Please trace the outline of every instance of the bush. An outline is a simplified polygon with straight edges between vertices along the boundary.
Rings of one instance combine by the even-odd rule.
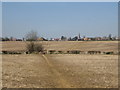
[[[49,50],[49,53],[52,54],[56,52],[55,50]]]
[[[43,48],[44,49],[42,45],[43,44],[37,44],[36,42],[36,44],[33,42],[29,42],[31,43],[27,44],[27,51],[30,53],[34,53],[43,52]]]
[[[30,53],[34,52],[34,43],[33,42],[29,42],[31,43],[27,44],[27,51]]]
[[[59,54],[63,54],[65,52],[61,51],[58,51]]]
[[[113,54],[113,52],[106,52],[106,54]]]
[[[79,54],[81,52],[79,51],[75,50],[70,52],[73,54]]]
[[[37,52],[43,52],[43,48],[42,44],[34,44],[34,51]]]

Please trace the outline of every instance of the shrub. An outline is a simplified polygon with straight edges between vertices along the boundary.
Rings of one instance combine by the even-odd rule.
[[[56,52],[55,50],[49,50],[49,53],[52,54]]]
[[[27,44],[27,51],[30,53],[34,53],[43,52],[43,48],[44,49],[42,45],[43,44],[37,44],[36,42],[36,44],[33,42],[29,42],[31,43]]]
[[[42,44],[34,44],[34,51],[37,52],[43,52],[43,48]]]
[[[80,52],[81,51],[74,50],[70,52],[73,54],[79,54]]]
[[[34,43],[33,42],[29,42],[31,43],[27,44],[27,51],[30,53],[34,52]]]
[[[65,52],[61,51],[58,51],[59,54],[63,54]]]
[[[106,54],[113,54],[113,52],[106,52]]]

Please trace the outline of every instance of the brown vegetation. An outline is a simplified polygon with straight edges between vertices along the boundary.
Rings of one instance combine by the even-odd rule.
[[[107,52],[112,51],[117,52],[118,50],[118,41],[39,41],[34,43],[41,43],[46,50],[56,50],[60,51],[64,50],[68,51],[69,50],[73,50],[88,51],[100,51],[105,52],[109,51]],[[0,42],[2,45],[2,50],[6,51],[10,51],[10,50],[14,51],[18,51],[22,50],[25,51],[26,49],[27,42],[28,43],[30,42],[19,41],[15,42],[17,41],[7,41],[5,42]]]
[[[118,56],[116,55],[102,55],[92,54],[95,53],[99,53],[103,52],[107,54],[118,51],[118,42],[116,41],[88,41],[84,42],[80,41],[51,41],[46,41],[42,42],[33,42],[36,44],[42,44],[45,48],[44,52],[48,52],[46,50],[52,51],[49,53],[57,53],[55,52],[62,53],[60,54],[44,54],[46,55],[40,54],[17,54],[8,55],[4,54],[0,56],[2,56],[2,75],[3,87],[12,88],[116,88],[118,85]],[[1,42],[2,46],[3,44],[2,50],[11,52],[26,51],[26,45],[30,42],[19,42],[10,41],[6,42]],[[78,53],[85,53],[88,52],[91,54],[76,54]],[[61,54],[67,52],[68,53],[75,53],[75,54]]]
[[[117,56],[115,55],[83,55],[75,54],[69,55],[65,54],[57,55],[59,54],[46,55],[30,54],[26,55],[23,54],[19,55],[3,55],[3,73],[2,77],[3,83],[3,87],[12,88],[107,88],[116,88],[118,83],[118,73]]]

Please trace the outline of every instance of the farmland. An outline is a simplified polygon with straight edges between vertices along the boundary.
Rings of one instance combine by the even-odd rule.
[[[44,47],[45,49],[50,50],[50,49],[57,50],[75,50],[88,51],[92,50],[99,51],[117,51],[118,49],[118,41],[39,41],[34,43],[41,43]],[[30,42],[20,41],[8,41],[6,42],[0,42],[2,45],[2,50],[4,50],[11,51],[9,50],[15,51],[24,50],[22,51],[26,50],[26,44]]]
[[[18,54],[13,55],[7,54],[3,54],[2,57],[2,81],[3,87],[14,88],[65,88],[113,88],[117,88],[118,84],[118,55],[91,55],[83,54],[85,55],[77,54],[44,54],[46,55],[38,54],[24,54],[16,55]],[[57,42],[50,42],[44,41],[46,42],[35,42],[38,43],[42,43],[45,48],[45,49],[64,50],[82,50],[87,51],[91,50],[108,51],[117,51],[118,47],[117,41],[101,41],[91,42],[93,41],[87,42],[69,42],[65,41]],[[2,42],[3,48],[1,49],[6,50],[25,50],[25,46],[27,42]]]

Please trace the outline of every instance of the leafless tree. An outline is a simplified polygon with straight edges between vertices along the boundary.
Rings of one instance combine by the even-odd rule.
[[[38,37],[37,34],[37,32],[36,32],[32,30],[32,31],[29,32],[25,35],[27,36],[25,36],[27,41],[36,41]]]

